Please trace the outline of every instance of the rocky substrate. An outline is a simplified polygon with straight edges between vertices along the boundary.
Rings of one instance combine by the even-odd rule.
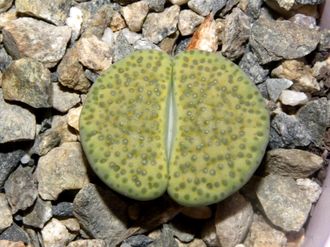
[[[330,30],[322,29],[317,25],[319,16],[318,7],[324,1],[306,0],[142,0],[90,1],[42,0],[1,0],[0,5],[0,227],[0,246],[67,247],[91,246],[152,247],[190,247],[217,246],[228,247],[301,246],[311,209],[319,197],[329,156],[330,140],[330,103],[329,99],[330,77]],[[220,53],[238,64],[257,86],[267,102],[271,113],[270,142],[262,164],[248,183],[238,192],[218,204],[200,208],[188,208],[177,205],[166,196],[150,202],[139,202],[130,200],[111,191],[94,175],[84,157],[80,143],[78,121],[81,109],[89,89],[100,73],[125,56],[138,49],[161,49],[173,55],[187,49],[199,49]]]

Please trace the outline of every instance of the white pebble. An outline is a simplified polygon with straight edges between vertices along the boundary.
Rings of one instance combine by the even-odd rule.
[[[283,90],[279,98],[280,102],[285,105],[294,106],[300,105],[304,104],[308,102],[308,96],[304,93],[291,90]]]
[[[83,21],[83,15],[82,10],[76,7],[71,7],[70,10],[69,16],[66,21],[66,24],[72,29],[73,33],[72,36],[74,41],[75,40],[76,40],[79,35],[81,27],[81,25]]]

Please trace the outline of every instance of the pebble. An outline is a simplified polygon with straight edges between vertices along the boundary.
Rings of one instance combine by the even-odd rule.
[[[125,28],[126,26],[125,20],[124,19],[120,13],[116,11],[113,14],[110,24],[110,27],[113,32],[116,32],[121,30]]]
[[[103,71],[110,67],[112,63],[112,51],[110,47],[108,44],[101,40],[96,37],[97,36],[91,35],[93,36],[85,37],[81,38],[78,43],[77,47],[79,55],[78,56],[79,61],[85,66],[90,69],[98,71]]]
[[[75,238],[75,235],[70,233],[64,224],[63,224],[58,220],[54,218],[52,218],[45,226],[41,231],[44,247],[50,247],[65,246],[71,241]]]
[[[61,140],[60,134],[52,129],[49,129],[44,132],[38,135],[35,140],[33,147],[31,148],[31,152],[40,156],[46,155],[49,151],[60,144]]]
[[[303,14],[298,13],[289,19],[292,21],[292,22],[306,27],[307,28],[317,28],[316,18],[312,16],[308,16]]]
[[[23,223],[26,225],[42,229],[44,225],[52,216],[52,206],[50,201],[45,201],[41,199],[38,197],[34,205],[32,210],[25,215],[23,217]]]
[[[180,242],[187,243],[192,242],[195,236],[194,231],[195,230],[192,226],[192,225],[188,223],[190,221],[182,221],[174,219],[174,220],[172,223],[168,224],[171,229],[173,233],[173,236],[177,238]]]
[[[143,36],[148,39],[154,43],[158,43],[166,37],[173,33],[175,33],[177,29],[177,25],[179,17],[180,7],[176,5],[166,8],[163,12],[159,13],[149,13],[147,16],[145,21],[143,25],[142,32]]]
[[[250,52],[246,52],[243,56],[239,64],[240,68],[244,71],[254,84],[259,84],[265,81],[268,75],[269,71],[265,69],[260,65],[259,65],[257,56],[254,53]]]
[[[64,202],[59,202],[59,203],[52,206],[52,212],[53,216],[58,217],[72,217],[73,215],[73,203],[69,202],[68,202],[62,201]]]
[[[193,34],[197,27],[199,25],[203,22],[204,18],[194,12],[190,10],[182,10],[179,15],[178,28],[182,36],[185,36]]]
[[[84,69],[82,65],[79,61],[79,51],[76,46],[72,48],[69,48],[58,66],[57,69],[59,83],[64,86],[75,90],[81,92],[87,92],[89,88],[91,85],[90,81],[87,79],[84,73]]]
[[[4,12],[10,8],[13,2],[13,0],[1,0],[0,3],[0,13]]]
[[[326,51],[330,49],[330,30],[328,29],[325,29],[321,30],[321,36],[320,40],[319,49],[321,51]]]
[[[309,66],[305,65],[303,61],[297,60],[287,60],[282,62],[279,66],[272,70],[271,74],[273,75],[271,76],[287,79],[292,80],[294,83],[291,88],[300,91],[311,93],[315,92],[320,90],[320,87],[317,81],[313,76],[313,71]]]
[[[276,226],[287,232],[294,231],[296,232],[300,231],[307,219],[311,208],[311,203],[303,191],[301,191],[293,178],[270,174],[262,179],[256,191],[258,199],[267,218]]]
[[[78,38],[80,34],[83,21],[83,13],[81,9],[77,7],[71,7],[69,13],[69,17],[65,20],[66,25],[70,27],[72,31],[72,35],[71,40],[73,43]]]
[[[68,113],[67,115],[68,117],[68,125],[75,129],[75,130],[79,131],[79,119],[82,108],[82,106],[80,106],[76,108],[71,108]]]
[[[8,55],[8,54],[4,48],[2,48],[4,47],[0,48],[0,70],[4,72],[9,66],[12,62],[12,59],[10,55]]]
[[[68,118],[67,114],[62,116],[60,115],[54,115],[52,121],[52,129],[58,133],[60,137],[61,144],[67,142],[74,142],[78,140],[77,135],[71,131],[71,129],[67,123],[68,122]]]
[[[35,117],[31,112],[24,108],[4,101],[3,96],[2,90],[0,90],[0,113],[1,111],[0,118],[0,143],[4,143],[11,142],[26,140],[32,140],[35,138],[36,126],[36,121]]]
[[[127,56],[134,51],[133,47],[132,46],[127,39],[122,31],[124,30],[120,31],[115,40],[113,48],[113,61],[114,63]]]
[[[0,166],[0,190],[3,190],[3,187],[6,180],[9,175],[14,170],[15,170],[18,165],[20,160],[24,155],[24,151],[19,149],[15,149],[17,150],[2,150],[0,153],[0,161],[1,159]]]
[[[87,173],[87,165],[84,159],[80,143],[76,142],[64,143],[60,146],[53,149],[44,156],[40,157],[36,171],[36,176],[39,184],[38,188],[39,194],[44,200],[56,200],[59,194],[65,190],[80,189],[85,185],[88,184],[89,179]]]
[[[139,1],[126,6],[121,9],[121,13],[129,29],[133,32],[137,32],[141,31],[143,23],[149,11],[149,7],[147,2],[143,1]]]
[[[288,176],[294,178],[304,178],[308,177],[317,171],[322,168],[324,162],[322,157],[319,156],[307,151],[296,149],[283,149],[275,149],[268,151],[266,155],[265,168],[265,172],[269,174],[277,174],[283,176]]]
[[[23,243],[25,242],[20,241],[16,242],[17,241],[12,242],[14,241],[3,240],[0,240],[0,246],[3,247],[24,247],[27,246]]]
[[[107,244],[112,246],[119,239],[121,234],[126,231],[127,214],[127,205],[115,194],[109,190],[105,190],[92,184],[88,184],[80,190],[76,196],[73,203],[74,211],[74,215],[78,220],[81,227],[87,231],[93,238],[106,240]]]
[[[67,247],[90,247],[88,246],[95,247],[106,247],[106,242],[104,240],[98,239],[95,239],[91,240],[77,240],[72,242],[67,245]]]
[[[35,17],[38,19],[42,19],[57,25],[64,25],[67,14],[69,11],[70,6],[70,2],[65,0],[16,0],[15,3],[16,9],[18,13]]]
[[[207,206],[204,206],[200,207],[183,207],[181,211],[182,214],[193,219],[207,219],[211,217],[212,215],[212,210]]]
[[[296,180],[296,184],[298,185],[299,189],[305,192],[306,197],[310,200],[311,203],[316,203],[319,198],[322,192],[322,189],[320,185],[314,181],[308,178],[300,178]]]
[[[22,58],[13,62],[3,74],[3,81],[2,86],[4,98],[11,101],[19,101],[27,104],[35,108],[41,108],[50,107],[51,84],[50,77],[50,71],[44,67],[42,63],[30,58]]]
[[[251,31],[250,44],[263,65],[272,61],[277,61],[283,59],[293,59],[305,56],[312,52],[317,46],[320,40],[320,34],[315,30],[306,28],[300,25],[287,21],[279,21],[281,20],[274,21],[263,17],[258,19],[252,26]]]
[[[261,7],[263,3],[263,0],[249,0],[248,2],[246,11],[248,15],[255,19],[259,18],[261,10]]]
[[[13,220],[10,207],[9,206],[6,197],[4,193],[0,193],[0,216],[1,214],[0,221],[0,232],[1,232],[7,228],[10,227],[13,222]]]
[[[70,232],[79,233],[80,229],[80,226],[78,220],[76,218],[72,217],[73,218],[65,218],[60,220],[62,224],[64,224],[66,227]]]
[[[165,7],[166,0],[145,0],[143,1],[147,2],[150,9],[156,12],[162,12],[164,9],[164,5]]]
[[[232,13],[226,16],[225,22],[225,26],[223,32],[221,33],[222,47],[221,51],[223,55],[232,60],[236,59],[240,57],[244,54],[245,46],[249,38],[250,34],[250,18],[238,7],[233,9]]]
[[[134,50],[144,50],[149,49],[158,50],[162,50],[159,48],[160,47],[156,45],[150,41],[143,38],[141,39],[136,41],[133,45]]]
[[[169,54],[173,54],[176,44],[176,43],[178,39],[180,34],[179,31],[178,31],[173,34],[163,39],[159,44],[159,48],[163,51],[164,51]]]
[[[121,33],[125,38],[129,44],[133,44],[137,42],[138,40],[142,39],[142,35],[134,32],[132,32],[127,28],[126,28],[122,30]]]
[[[137,235],[128,238],[124,240],[120,247],[146,247],[150,245],[153,241],[154,240],[144,235]]]
[[[38,195],[37,183],[36,179],[32,173],[34,168],[28,167],[19,166],[14,172],[12,172],[6,181],[4,186],[6,197],[11,208],[12,213],[14,214],[20,210],[24,210],[33,205]]]
[[[303,92],[299,92],[291,90],[283,90],[279,98],[280,102],[285,105],[294,106],[302,105],[308,102],[309,99],[307,95]]]
[[[287,79],[280,79],[274,78],[270,78],[265,81],[265,82],[267,89],[268,94],[270,99],[274,102],[276,102],[281,94],[283,90],[288,89],[291,85],[292,87],[293,82]]]
[[[159,238],[149,245],[148,247],[166,247],[164,246],[178,247],[178,244],[173,235],[173,233],[170,228],[167,224],[164,224]]]
[[[63,56],[65,52],[67,44],[71,37],[71,29],[66,26],[55,26],[45,22],[26,17],[21,17],[5,25],[2,31],[4,39],[3,41],[6,48],[10,55],[11,55],[16,59],[23,57],[28,57],[33,58],[41,62],[47,67],[54,67]]]
[[[20,227],[17,224],[13,223],[12,225],[0,234],[0,239],[2,240],[6,240],[14,242],[23,242],[27,244],[29,242],[29,238],[26,232]]]
[[[79,94],[65,90],[65,88],[57,83],[52,83],[52,104],[53,108],[59,111],[64,113],[76,105],[80,102],[80,99]]]
[[[287,241],[286,237],[284,233],[278,230],[277,230],[268,224],[264,218],[260,215],[255,214],[253,218],[253,221],[251,227],[247,236],[245,240],[244,241],[244,246],[247,247],[263,247],[267,246],[276,247],[286,247]]]
[[[189,0],[188,3],[188,7],[195,12],[200,15],[205,16],[206,16],[211,12],[212,8],[212,0]]]
[[[281,9],[282,8],[287,11],[291,10],[295,3],[295,0],[275,0],[275,1],[278,5]],[[265,2],[269,2],[271,1],[267,1]]]
[[[251,203],[244,198],[241,194],[236,193],[231,196],[218,204],[215,219],[215,223],[216,231],[221,247],[231,247],[242,242],[244,239],[252,223],[253,217],[253,211]]]

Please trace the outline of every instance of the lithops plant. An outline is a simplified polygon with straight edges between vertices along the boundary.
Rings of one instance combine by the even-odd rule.
[[[136,52],[111,66],[109,70],[98,78],[89,93],[80,117],[80,132],[82,145],[90,164],[98,176],[114,190],[128,197],[139,200],[150,200],[158,197],[166,191],[177,202],[186,206],[198,206],[212,204],[225,198],[243,186],[251,176],[261,161],[268,141],[269,127],[269,116],[262,97],[255,86],[237,66],[225,58],[215,54],[199,51],[183,52],[173,59],[165,53],[153,50]]]

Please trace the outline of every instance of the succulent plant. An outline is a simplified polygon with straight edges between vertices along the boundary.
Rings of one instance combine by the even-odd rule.
[[[107,72],[100,76],[89,92],[80,117],[80,132],[82,145],[89,162],[97,175],[109,186],[116,191],[128,197],[139,200],[149,200],[159,197],[166,191],[177,202],[186,206],[196,206],[212,204],[225,198],[237,190],[247,182],[261,161],[268,141],[269,125],[269,116],[262,97],[255,86],[237,66],[220,55],[199,51],[184,52],[173,58],[162,52],[150,50],[136,52],[111,66]]]

